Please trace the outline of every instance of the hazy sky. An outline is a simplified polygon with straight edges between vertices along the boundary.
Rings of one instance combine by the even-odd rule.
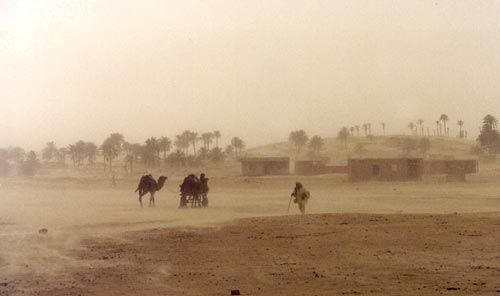
[[[101,142],[110,132],[122,132],[130,142],[141,142],[150,136],[174,136],[186,128],[202,132],[220,129],[226,141],[233,136],[240,136],[251,146],[285,139],[291,130],[302,128],[312,135],[334,136],[340,127],[371,122],[376,133],[382,121],[387,122],[387,130],[392,133],[407,133],[407,122],[421,118],[433,127],[440,113],[447,113],[453,126],[461,118],[471,133],[476,133],[481,118],[488,112],[500,117],[500,1],[383,1],[239,0],[117,1],[16,1],[0,0],[0,147],[19,145],[39,150],[46,141],[53,140],[61,146],[81,139]]]

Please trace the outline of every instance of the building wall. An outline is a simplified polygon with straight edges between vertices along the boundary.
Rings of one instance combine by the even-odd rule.
[[[290,165],[289,161],[285,162],[266,162],[264,163],[265,169],[265,175],[286,175],[290,174]]]
[[[477,160],[430,160],[425,162],[425,174],[466,174],[477,173],[477,167],[478,165]]]
[[[276,175],[286,175],[290,173],[290,168],[289,161],[246,161],[242,161],[242,175],[247,176],[253,176]]]
[[[251,161],[253,162],[242,162],[242,175],[247,176],[260,176],[265,175],[265,167],[263,162],[255,162]]]
[[[417,180],[421,179],[423,172],[423,159],[350,159],[348,165],[349,181],[366,181],[370,180],[383,181],[394,181]]]
[[[327,166],[326,169],[328,173],[337,174],[347,174],[349,170],[347,165],[339,165],[335,166]]]
[[[295,161],[295,174],[302,175],[309,175],[328,174],[332,174],[339,173],[348,174],[348,165],[327,166],[325,162],[319,161]]]
[[[324,162],[318,161],[296,161],[295,164],[295,174],[302,175],[312,175],[323,174],[328,173],[327,168],[327,167]]]

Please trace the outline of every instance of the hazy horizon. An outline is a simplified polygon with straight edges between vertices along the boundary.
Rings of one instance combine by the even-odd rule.
[[[112,132],[120,132],[131,142],[142,142],[151,135],[172,137],[186,129],[202,132],[221,130],[224,144],[234,136],[242,138],[249,147],[287,139],[289,131],[300,129],[326,137],[334,137],[341,127],[370,122],[376,134],[380,134],[380,122],[386,122],[389,134],[408,134],[408,122],[423,119],[432,131],[440,114],[445,113],[450,117],[449,125],[456,135],[456,120],[463,120],[471,138],[475,138],[483,116],[489,113],[495,115],[500,102],[500,1],[174,1],[0,1],[0,147],[17,145],[38,150],[49,140],[63,147],[80,139],[100,143]]]

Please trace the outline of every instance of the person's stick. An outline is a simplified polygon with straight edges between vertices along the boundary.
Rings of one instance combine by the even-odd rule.
[[[292,195],[291,194],[290,198],[287,210],[287,215],[288,215],[291,203],[292,199]]]

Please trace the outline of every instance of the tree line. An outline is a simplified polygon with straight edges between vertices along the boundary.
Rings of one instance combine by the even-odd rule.
[[[103,170],[112,172],[114,164],[120,157],[123,161],[123,167],[131,174],[135,165],[141,163],[147,167],[174,166],[178,167],[187,166],[197,166],[211,162],[217,164],[222,163],[227,156],[241,153],[245,148],[245,142],[238,137],[233,137],[229,145],[223,150],[219,145],[222,136],[220,131],[207,132],[199,134],[194,131],[186,130],[175,137],[175,142],[166,136],[148,138],[142,143],[128,143],[122,133],[111,133],[99,147],[96,143],[80,140],[67,146],[58,148],[54,141],[49,141],[41,151],[41,156],[45,163],[58,163],[65,166],[68,157],[75,168],[79,168],[83,165],[94,166],[98,157],[102,157]],[[26,152],[22,147],[12,147],[0,150],[0,175],[8,175],[12,167],[23,168],[19,170],[27,175],[33,175],[35,171],[41,164],[35,151]]]
[[[492,115],[488,114],[483,119],[482,125],[480,129],[480,133],[476,140],[477,145],[472,148],[472,153],[489,157],[494,158],[500,149],[500,133],[497,128],[498,124],[498,120]],[[394,144],[400,148],[402,153],[406,155],[413,153],[418,153],[425,156],[430,151],[431,143],[428,137],[430,134],[430,128],[426,128],[422,119],[420,119],[415,122],[409,122],[408,127],[414,136],[421,136],[421,139],[409,138],[394,139]],[[310,150],[310,154],[314,156],[319,156],[321,148],[324,146],[324,139],[319,136],[313,136],[310,140],[305,130],[296,130],[289,133],[289,140],[295,147],[297,154],[301,152],[304,147],[308,146]],[[368,139],[373,139],[372,126],[369,122],[361,125],[356,125],[349,127],[344,126],[339,129],[336,137],[344,143],[344,147],[347,148],[347,141],[349,137],[360,135],[360,130]],[[450,136],[449,117],[445,114],[441,114],[436,122],[436,128],[432,130],[434,136]],[[458,120],[456,124],[459,128],[457,138],[467,138],[467,132],[464,128],[464,120]],[[361,156],[366,152],[365,144],[361,143],[357,143],[354,148],[354,153]],[[386,123],[379,123],[385,136]]]
[[[448,124],[449,118],[447,114],[441,114],[438,119],[434,122],[435,124],[435,129],[433,126],[432,133],[433,136],[445,136],[450,137],[450,129]],[[415,122],[411,122],[407,125],[410,130],[412,135],[431,136],[430,128],[424,126],[424,120],[419,119]],[[464,129],[464,120],[459,119],[456,123],[459,128],[457,136],[459,138],[467,138],[468,134],[467,135],[467,130]]]
[[[309,138],[304,130],[297,130],[291,132],[289,136],[289,141],[295,145],[297,155],[302,151],[304,147],[308,146],[310,155],[313,156],[319,156],[321,150],[324,145],[324,139],[317,135],[312,136],[314,137]]]

